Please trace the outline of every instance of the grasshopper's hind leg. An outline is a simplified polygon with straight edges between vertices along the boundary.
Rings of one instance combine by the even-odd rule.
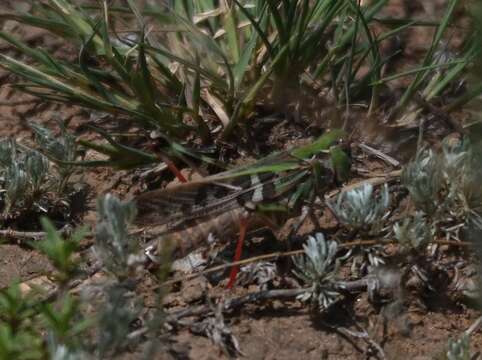
[[[239,236],[238,241],[236,246],[235,255],[233,261],[236,262],[240,260],[242,254],[242,250],[247,231],[248,225],[248,216],[241,216],[239,224]],[[227,286],[228,290],[232,288],[236,280],[237,275],[239,271],[239,265],[234,265],[231,269],[229,280]]]

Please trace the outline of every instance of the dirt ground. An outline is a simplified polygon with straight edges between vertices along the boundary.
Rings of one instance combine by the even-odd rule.
[[[363,353],[367,346],[363,339],[351,338],[330,327],[326,319],[314,319],[307,308],[297,301],[281,302],[276,300],[262,305],[249,305],[225,318],[238,341],[245,359],[361,359],[370,358],[370,354]],[[388,332],[383,347],[388,359],[434,359],[447,343],[447,338],[461,335],[479,316],[480,312],[460,303],[445,306],[421,307],[414,306],[401,318],[388,323]],[[12,89],[10,83],[18,81],[0,68],[0,138],[13,137],[20,142],[31,142],[32,134],[27,125],[31,121],[54,127],[56,115],[69,121],[73,128],[89,120],[89,113],[79,107],[46,103]],[[133,177],[132,173],[103,168],[79,172],[72,181],[88,184],[87,208],[77,223],[95,226],[95,200],[98,195],[111,191],[126,198],[137,186],[130,183]],[[15,279],[26,280],[49,272],[51,268],[46,259],[24,244],[8,242],[0,246],[0,288],[5,287]],[[170,336],[169,353],[159,354],[159,359],[218,359],[226,357],[209,339],[194,334],[187,330],[181,329]],[[73,56],[72,48],[42,31],[22,27],[10,21],[0,22],[1,30],[12,32],[32,45],[40,46],[57,55],[68,58]],[[352,314],[367,330],[375,340],[381,341],[382,317],[368,304],[365,294],[354,298],[356,314]],[[184,284],[167,297],[167,307],[193,303],[202,299],[205,282],[194,280]],[[407,66],[424,50],[420,44],[425,44],[424,38],[431,36],[420,29],[420,33],[407,38]],[[392,0],[388,11],[403,18],[407,11],[400,0]],[[478,332],[471,337],[473,351],[482,351],[482,334]],[[340,312],[345,327],[350,328],[350,318],[347,313]],[[0,51],[13,54],[12,50],[4,43],[0,41]],[[0,3],[0,13],[9,9],[7,0]],[[444,3],[444,1],[427,2],[429,7]],[[244,289],[235,289],[233,294],[243,293]],[[134,353],[125,358],[136,358]],[[34,231],[39,229],[21,229],[27,231]]]

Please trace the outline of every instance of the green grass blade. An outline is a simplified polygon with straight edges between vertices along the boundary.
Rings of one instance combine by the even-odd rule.
[[[450,0],[447,6],[447,9],[433,37],[431,46],[424,59],[422,66],[428,66],[433,60],[433,55],[437,46],[442,38],[442,36],[448,27],[452,18],[455,9],[458,3],[458,0]],[[417,74],[406,91],[404,93],[397,106],[395,111],[392,116],[394,116],[403,109],[404,109],[415,94],[419,89],[422,83],[429,74],[429,71],[418,72]]]

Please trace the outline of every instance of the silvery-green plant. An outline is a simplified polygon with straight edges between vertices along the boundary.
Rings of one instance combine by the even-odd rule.
[[[436,221],[446,221],[452,219],[468,222],[469,218],[476,219],[482,214],[482,192],[479,187],[481,174],[480,167],[480,151],[467,140],[461,141],[450,139],[445,139],[442,144],[442,153],[436,154],[430,150],[419,150],[414,160],[406,166],[402,174],[402,182],[407,188],[414,203],[418,210],[422,211]]]
[[[128,227],[134,219],[136,214],[136,210],[135,205],[131,202],[123,202],[110,193],[98,199],[97,205],[98,217],[96,228],[95,245],[94,250],[96,254],[110,272],[114,273],[117,277],[122,278],[126,277],[134,265],[134,268],[141,259],[138,259],[136,255],[138,248],[137,241],[130,236],[128,232]]]
[[[141,303],[134,290],[125,284],[117,283],[104,287],[105,297],[105,301],[98,316],[98,325],[97,346],[98,358],[105,358],[107,354],[114,354],[128,347],[131,342],[127,336],[132,330],[132,323],[138,318],[142,308]]]
[[[35,139],[42,152],[51,160],[55,162],[57,166],[57,170],[61,178],[60,185],[62,190],[74,169],[73,165],[69,164],[75,161],[77,150],[76,141],[74,136],[68,132],[62,121],[58,121],[59,128],[61,130],[59,135],[55,135],[52,131],[41,126],[33,123],[30,125],[35,134]]]
[[[464,334],[461,338],[457,339],[449,339],[448,344],[448,349],[446,355],[448,360],[467,360],[471,359],[470,350],[470,338],[468,335]]]
[[[401,179],[403,183],[409,191],[412,199],[417,207],[429,215],[435,214],[440,204],[440,193],[443,188],[442,163],[440,157],[435,154],[432,150],[428,150],[422,149],[417,152],[415,159],[404,168]]]
[[[471,174],[473,170],[470,165],[469,160],[470,155],[462,141],[450,141],[449,139],[445,139],[442,144],[442,152],[441,156],[442,160],[442,170],[446,188],[445,193],[444,206],[451,214],[457,217],[462,218],[468,209],[467,202],[465,198],[464,189],[471,178]]]
[[[457,141],[448,139],[444,139],[442,143],[442,148],[443,170],[445,176],[450,182],[457,178],[461,176],[463,168],[464,168],[468,153],[464,147],[462,141]]]
[[[3,214],[9,214],[13,209],[23,211],[28,211],[35,205],[41,208],[40,202],[42,195],[54,188],[58,188],[60,178],[53,176],[49,173],[50,163],[47,157],[37,151],[16,143],[15,139],[0,140],[0,190],[3,190],[5,205],[3,209]]]
[[[298,298],[303,301],[311,300],[312,305],[317,305],[320,311],[323,311],[336,301],[340,294],[333,290],[331,285],[336,275],[338,268],[338,264],[336,261],[336,255],[338,247],[336,241],[326,241],[323,233],[316,233],[316,236],[309,236],[306,244],[303,245],[304,255],[292,258],[295,266],[294,274],[303,281],[311,286],[311,289],[300,295]]]
[[[371,233],[376,233],[380,231],[386,216],[390,201],[388,189],[386,183],[378,197],[374,193],[372,184],[365,184],[360,187],[340,194],[337,199],[336,204],[330,206],[339,221],[355,230],[367,230]]]
[[[59,135],[55,135],[52,131],[37,124],[32,123],[30,125],[35,134],[35,140],[42,150],[49,156],[56,160],[71,161],[75,159],[76,150],[75,137],[69,133],[64,125],[61,121],[57,121],[61,131]]]
[[[461,200],[461,204],[464,212],[468,218],[477,218],[482,216],[482,190],[480,186],[480,180],[482,177],[482,172],[479,167],[475,168],[471,166],[466,166],[465,168],[466,170],[463,175],[463,179],[460,184],[459,195]]]
[[[481,145],[478,143],[473,144],[465,138],[463,144],[465,157],[461,168],[458,172],[457,191],[456,195],[459,202],[458,204],[460,208],[459,212],[464,218],[466,224],[470,222],[479,223],[482,229],[482,189],[480,186],[480,180],[482,177],[482,170],[480,166],[482,159]]]
[[[71,349],[65,345],[57,342],[52,336],[49,336],[48,349],[51,360],[87,360],[91,358],[84,352]]]
[[[407,217],[401,222],[395,223],[393,227],[394,235],[400,245],[406,250],[412,249],[416,250],[420,250],[424,247],[427,246],[432,239],[432,231],[431,227],[427,222],[424,216],[421,212],[416,212],[415,216],[411,218]]]
[[[14,159],[16,150],[16,145],[14,140],[12,139],[4,139],[0,141],[0,168],[5,168],[9,166],[12,162],[12,159]]]
[[[28,175],[23,168],[18,162],[12,162],[6,170],[5,175],[6,205],[3,213],[8,213],[12,207],[26,198],[28,187]]]
[[[41,190],[43,186],[48,175],[49,167],[49,162],[47,158],[41,154],[36,151],[29,151],[25,157],[25,166],[26,172],[29,176],[29,182],[31,187],[32,195],[35,197]]]
[[[417,207],[428,215],[433,216],[438,216],[447,211],[454,213],[461,209],[460,204],[462,193],[463,183],[467,169],[466,165],[467,153],[464,149],[461,142],[455,142],[448,140],[443,140],[442,153],[436,154],[431,150],[423,149],[419,150],[414,160],[406,166],[402,174],[402,183],[406,186],[410,193],[412,199]]]

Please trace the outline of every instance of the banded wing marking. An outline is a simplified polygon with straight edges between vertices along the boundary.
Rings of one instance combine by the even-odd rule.
[[[282,176],[271,173],[257,174],[236,178],[232,183],[224,184],[218,182],[208,183],[194,183],[182,184],[170,189],[155,190],[142,194],[135,198],[138,209],[138,215],[136,223],[146,225],[160,225],[172,223],[186,222],[196,219],[216,215],[225,211],[229,211],[237,207],[242,207],[249,202],[256,204],[265,201],[274,201],[296,186],[309,172],[305,171],[293,171]]]

